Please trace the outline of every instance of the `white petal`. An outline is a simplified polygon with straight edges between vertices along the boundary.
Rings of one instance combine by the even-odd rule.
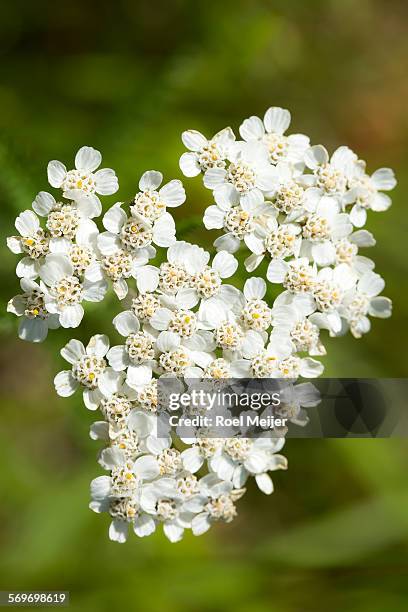
[[[92,480],[90,486],[92,499],[100,500],[106,497],[110,494],[111,480],[109,476],[105,475],[104,476],[100,476]]]
[[[160,216],[160,218],[155,222],[153,230],[153,240],[158,246],[167,247],[175,242],[175,235],[176,229],[174,220],[170,213],[165,213]]]
[[[91,424],[89,435],[92,440],[102,440],[108,443],[109,439],[109,424],[105,421],[98,421]]]
[[[78,245],[89,247],[92,249],[97,246],[97,239],[99,232],[98,228],[95,222],[88,218],[82,218],[75,236],[75,239]]]
[[[245,267],[245,268],[248,272],[252,272],[259,266],[262,261],[264,257],[264,255],[263,254],[259,255],[251,254],[250,256],[246,258],[244,263]]]
[[[363,276],[360,280],[358,284],[358,290],[363,293],[370,297],[374,297],[378,295],[384,289],[385,283],[381,276],[378,274],[373,272],[369,272]]]
[[[62,371],[57,374],[54,379],[54,384],[57,394],[63,397],[68,397],[72,395],[76,390],[79,384],[74,378],[70,370],[65,370],[67,371]]]
[[[24,257],[18,262],[16,269],[16,275],[20,278],[33,279],[37,278],[38,274],[38,263],[34,260],[33,260],[28,257]]]
[[[79,326],[81,322],[84,315],[83,307],[79,303],[74,305],[67,306],[60,312],[60,323],[62,327],[67,328],[75,328]]]
[[[32,204],[32,208],[38,215],[43,216],[47,216],[54,207],[56,203],[55,198],[49,193],[41,190],[38,194]]]
[[[240,240],[236,237],[230,233],[221,236],[214,241],[214,247],[219,251],[224,250],[230,253],[234,253],[239,249],[240,245]]]
[[[269,167],[271,168],[266,168],[261,171],[257,173],[256,182],[256,186],[260,189],[265,192],[269,192],[275,190],[279,184],[279,180],[276,173],[274,167]]]
[[[98,409],[100,403],[103,398],[101,391],[98,388],[94,389],[87,388],[83,390],[83,400],[85,405],[87,409],[94,411]]]
[[[266,282],[261,278],[253,277],[248,279],[245,283],[244,288],[244,294],[247,300],[257,299],[261,299],[265,296],[266,290]]]
[[[185,147],[191,151],[198,151],[208,143],[207,139],[199,132],[195,130],[189,130],[182,133],[182,141]]]
[[[104,396],[109,398],[115,393],[119,392],[122,387],[124,380],[124,373],[115,371],[112,367],[106,367],[104,371],[98,376],[98,387],[101,392]]]
[[[247,378],[251,376],[251,365],[249,361],[245,359],[237,360],[231,363],[231,376],[235,378]]]
[[[128,286],[127,281],[123,278],[112,282],[112,285],[113,289],[119,300],[123,300],[127,295],[128,293]]]
[[[127,373],[127,377],[126,382],[129,387],[136,389],[150,382],[152,376],[152,372],[150,368],[143,365],[137,366],[129,366]]]
[[[221,229],[224,224],[225,213],[217,206],[213,205],[206,209],[204,214],[203,221],[205,228],[209,230],[212,229]]]
[[[240,195],[236,188],[232,184],[226,183],[217,187],[214,191],[214,199],[219,208],[224,211],[228,210],[233,206],[238,204],[240,200]]]
[[[109,232],[103,232],[97,236],[97,245],[101,253],[105,256],[109,256],[120,251],[121,247],[121,242],[119,237],[117,234]]]
[[[48,326],[46,320],[37,318],[31,319],[24,318],[20,321],[19,326],[18,335],[20,339],[31,342],[36,343],[43,342],[48,334]]]
[[[176,295],[176,303],[178,307],[189,310],[195,307],[199,301],[199,298],[195,289],[189,288],[183,288],[178,291]]]
[[[184,528],[177,524],[173,522],[169,523],[163,523],[163,529],[164,533],[170,542],[174,543],[181,540],[184,532]]]
[[[256,356],[263,349],[264,345],[264,339],[262,335],[255,331],[251,330],[246,333],[246,336],[242,342],[241,349],[243,357],[250,359]]]
[[[286,109],[278,107],[270,107],[266,112],[264,118],[264,122],[267,132],[272,133],[283,134],[288,128],[290,124],[291,118],[290,112]]]
[[[308,378],[312,378],[319,377],[323,373],[324,369],[324,365],[320,362],[311,358],[302,359],[301,364],[300,372],[301,376]]]
[[[125,212],[121,207],[121,203],[117,203],[111,207],[104,216],[102,222],[106,230],[111,233],[115,234],[119,233],[127,219],[127,216]]]
[[[238,266],[238,262],[234,256],[226,251],[219,251],[215,256],[212,263],[212,268],[217,271],[221,278],[228,278],[233,275],[236,271]]]
[[[91,337],[87,346],[86,351],[88,355],[92,355],[101,358],[105,356],[109,348],[109,339],[107,335],[98,334]]]
[[[176,334],[172,332],[164,331],[160,333],[157,339],[156,344],[157,349],[162,352],[166,352],[177,349],[180,345],[180,337]]]
[[[252,451],[249,457],[245,460],[244,465],[247,470],[253,474],[258,474],[263,472],[267,469],[268,463],[267,456],[265,452],[259,451]]]
[[[141,479],[146,480],[152,480],[157,477],[160,473],[160,469],[156,458],[150,455],[146,455],[137,459],[134,464],[134,471]]]
[[[179,180],[172,180],[161,188],[159,192],[161,197],[165,203],[169,207],[175,207],[179,206],[184,203],[186,199],[186,194],[182,182]]]
[[[163,180],[163,176],[161,172],[151,170],[144,173],[140,179],[139,184],[139,188],[141,191],[150,190],[155,190],[159,187]]]
[[[395,187],[397,183],[393,170],[389,168],[381,168],[374,172],[371,178],[377,190],[384,190],[386,191],[391,190]]]
[[[156,524],[152,516],[145,514],[141,514],[143,515],[137,517],[134,521],[133,525],[135,534],[139,537],[145,537],[150,535],[155,532]]]
[[[79,212],[82,217],[92,218],[97,217],[101,214],[102,210],[102,206],[100,201],[97,195],[93,194],[82,194],[75,199],[76,206]]]
[[[148,451],[154,455],[158,455],[167,448],[170,448],[171,444],[171,436],[165,437],[156,438],[156,435],[146,437],[146,447]],[[139,411],[139,415],[141,414]],[[132,413],[131,414],[133,417]]]
[[[85,348],[82,342],[76,339],[71,339],[60,351],[61,356],[69,363],[72,365],[81,359],[85,354]]]
[[[26,306],[26,300],[23,295],[18,295],[10,299],[7,305],[7,311],[12,313],[19,317],[25,314]],[[20,279],[23,281],[27,282],[27,279]]]
[[[209,168],[205,173],[203,179],[204,186],[209,189],[214,189],[218,186],[222,185],[225,181],[226,175],[226,170],[219,168]]]
[[[184,176],[189,177],[194,177],[200,174],[201,170],[200,166],[197,159],[197,155],[193,152],[188,152],[181,155],[179,162],[179,166]]]
[[[152,327],[158,330],[162,331],[167,329],[170,321],[173,317],[173,313],[169,309],[165,308],[158,308],[150,320]]]
[[[107,285],[106,281],[92,282],[91,283],[86,277],[83,284],[83,299],[86,301],[95,302],[99,302],[103,300],[107,290]]]
[[[350,220],[355,227],[361,227],[365,225],[367,217],[367,214],[366,209],[356,204],[352,208],[350,212]]]
[[[369,308],[368,313],[372,316],[380,318],[387,318],[391,316],[392,312],[392,301],[388,298],[380,296],[382,297],[375,297],[371,300]]]
[[[260,239],[256,237],[253,233],[244,236],[244,241],[246,245],[251,252],[256,255],[260,255],[264,253],[265,251],[264,242]]]
[[[197,447],[192,447],[185,450],[181,453],[181,458],[183,462],[184,469],[185,469],[193,474],[199,470],[204,463],[204,459],[200,451]]]
[[[274,489],[273,486],[272,480],[268,474],[267,473],[263,473],[261,474],[257,474],[255,477],[256,482],[260,490],[264,493],[268,495],[272,493]]]
[[[242,209],[248,212],[253,212],[258,207],[264,203],[264,197],[261,190],[262,186],[261,188],[255,188],[245,193],[240,196],[240,202]]]
[[[157,418],[153,415],[149,415],[139,410],[132,410],[127,421],[128,427],[139,435],[139,437],[144,438],[148,437],[152,432]],[[168,448],[171,443],[171,438],[169,441],[160,439],[150,436],[152,439],[157,440],[160,445],[160,449],[157,454],[159,454],[164,448]],[[155,451],[147,444],[149,452]]]
[[[335,262],[336,256],[336,249],[333,243],[327,240],[324,242],[312,245],[311,251],[314,261],[320,266],[327,266]]]
[[[59,161],[54,160],[49,162],[47,169],[48,180],[51,186],[58,188],[60,187],[67,173],[66,167]]]
[[[119,187],[117,178],[115,172],[111,169],[106,168],[99,170],[95,173],[96,192],[101,195],[110,195],[118,191]]]
[[[355,232],[350,236],[350,241],[355,244],[359,247],[370,247],[375,245],[376,241],[372,233],[365,230],[359,230]]]
[[[192,522],[192,531],[194,535],[198,536],[204,534],[211,526],[211,524],[207,513],[202,513],[196,516],[195,516]]]
[[[126,337],[130,335],[131,333],[135,333],[139,331],[140,327],[139,321],[132,311],[128,310],[129,311],[124,311],[117,315],[113,320],[113,324],[116,329],[122,336]]]
[[[159,273],[158,269],[153,266],[144,266],[137,270],[136,277],[136,284],[139,291],[141,293],[151,292],[156,290],[159,282]]]
[[[75,157],[75,167],[79,170],[83,170],[87,171],[92,172],[98,168],[101,163],[102,159],[101,153],[97,150],[91,147],[87,146],[82,146],[78,151]]]
[[[16,228],[22,236],[29,236],[36,233],[40,226],[38,218],[32,210],[26,210],[19,214],[15,221],[15,226]]]
[[[73,273],[73,267],[67,256],[58,253],[56,254],[50,254],[45,257],[45,262],[40,269],[40,277],[47,285],[51,286],[60,280],[65,276],[71,276]]]
[[[104,280],[104,273],[102,267],[99,262],[93,262],[85,271],[84,278],[88,281],[92,283],[96,283]]]
[[[311,169],[316,169],[320,165],[327,163],[329,159],[328,151],[321,145],[316,145],[311,147],[305,152],[304,159],[306,165]]]
[[[128,533],[128,529],[129,527],[127,522],[119,519],[114,519],[111,523],[109,529],[109,536],[110,540],[120,543],[126,542]]]
[[[234,461],[229,457],[225,455],[221,454],[212,457],[210,462],[211,464],[211,469],[223,480],[229,481],[232,478],[235,466]]]
[[[128,367],[130,363],[129,357],[125,347],[126,346],[120,345],[114,346],[108,351],[107,357],[109,364],[116,372],[124,371]]]
[[[18,237],[12,236],[11,237],[7,237],[7,246],[12,253],[16,254],[20,254],[24,252],[22,247],[21,245],[21,241]]]
[[[269,265],[267,271],[267,278],[270,282],[275,283],[282,283],[285,277],[286,273],[288,269],[288,265],[284,261],[280,260],[272,260]]]
[[[255,116],[251,116],[242,123],[239,129],[240,135],[245,141],[256,140],[260,139],[264,135],[265,131],[264,125],[260,118]]]
[[[387,210],[391,206],[392,202],[391,198],[387,195],[382,193],[379,193],[375,195],[373,200],[371,204],[371,207],[373,211],[380,212]]]
[[[124,464],[126,460],[126,455],[123,449],[122,449],[115,446],[103,449],[100,453],[98,460],[98,462],[104,469],[109,470],[113,468]]]
[[[50,253],[58,253],[68,255],[71,248],[72,244],[71,240],[64,238],[51,238],[49,243]]]

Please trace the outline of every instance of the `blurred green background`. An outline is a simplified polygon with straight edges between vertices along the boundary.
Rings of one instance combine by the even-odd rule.
[[[85,143],[103,151],[104,166],[116,168],[120,182],[119,199],[128,200],[135,192],[140,172],[153,168],[162,170],[167,178],[179,177],[180,133],[190,127],[212,134],[229,123],[235,130],[246,115],[263,113],[269,105],[281,105],[293,111],[292,128],[331,148],[347,143],[366,159],[371,172],[380,166],[393,166],[399,179],[392,208],[387,213],[370,215],[368,227],[379,241],[370,253],[387,282],[386,294],[395,301],[392,320],[375,320],[371,334],[358,341],[350,337],[327,342],[326,376],[402,377],[407,375],[407,238],[408,128],[407,117],[408,69],[407,3],[403,0],[224,0],[220,2],[171,1],[61,2],[2,2],[0,33],[2,76],[0,87],[1,291],[2,298],[0,476],[1,589],[69,589],[74,610],[128,609],[169,612],[231,610],[235,612],[357,610],[374,612],[407,610],[408,458],[406,440],[291,440],[286,447],[290,470],[275,476],[276,492],[268,499],[251,486],[234,524],[217,526],[200,539],[188,535],[180,544],[170,545],[161,534],[142,540],[132,537],[124,547],[107,539],[108,518],[87,510],[89,481],[101,472],[95,460],[97,449],[87,436],[92,417],[77,398],[65,401],[55,396],[51,379],[63,364],[57,352],[70,336],[86,339],[94,332],[111,333],[110,319],[121,309],[115,298],[88,312],[81,330],[53,332],[44,345],[28,345],[16,339],[17,320],[3,315],[8,298],[18,293],[14,256],[4,247],[5,237],[14,233],[14,216],[29,206],[38,190],[47,188],[46,163],[57,158],[70,166],[77,148]],[[198,179],[185,181],[189,202],[176,211],[180,236],[210,246],[214,236],[194,228],[194,219],[211,201]],[[106,208],[115,198],[104,198]]]

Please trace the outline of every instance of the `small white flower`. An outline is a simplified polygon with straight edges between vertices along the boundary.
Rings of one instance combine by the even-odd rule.
[[[38,284],[30,279],[22,278],[20,282],[21,288],[24,293],[16,296],[10,300],[7,307],[7,311],[12,313],[19,317],[22,317],[19,327],[19,337],[24,340],[32,342],[42,342],[47,336],[49,329],[55,329],[59,327],[59,318],[58,314],[50,314],[47,310],[45,304],[46,295],[48,292],[46,286],[41,282]]]
[[[17,266],[16,271],[17,276],[21,278],[25,277],[33,280],[38,277],[40,264],[43,258],[49,253],[50,247],[50,236],[41,228],[39,220],[35,213],[30,210],[26,210],[16,217],[15,226],[21,235],[7,238],[7,246],[13,253],[18,254],[24,253],[27,255],[21,259]]]
[[[76,327],[80,324],[84,314],[84,310],[81,301],[88,301],[97,302],[102,300],[106,292],[107,286],[103,280],[93,283],[86,279],[82,281],[74,274],[74,268],[68,256],[63,254],[48,254],[40,268],[40,276],[42,280],[48,287],[48,292],[45,297],[45,306],[48,311],[53,314],[59,314],[61,326],[66,328],[71,327]]]
[[[305,256],[309,255],[312,261],[321,266],[326,266],[335,263],[336,257],[336,248],[333,242],[346,238],[351,234],[353,227],[350,221],[348,213],[340,213],[338,204],[335,199],[323,196],[315,208],[308,216],[302,230],[304,240],[302,243],[301,255]]]
[[[111,367],[117,371],[122,371],[132,365],[139,365],[143,364],[151,367],[154,365],[155,351],[154,345],[156,339],[149,332],[141,330],[138,318],[130,311],[124,311],[115,317],[113,321],[114,326],[121,335],[126,338],[125,344],[112,347],[107,354],[107,358]]]
[[[107,366],[105,356],[109,348],[109,340],[107,336],[103,335],[94,335],[90,340],[86,348],[79,340],[73,339],[69,341],[61,351],[62,357],[72,365],[71,370],[62,371],[57,374],[54,380],[55,387],[58,394],[63,397],[68,397],[72,395],[80,385],[84,387],[83,394],[84,403],[89,410],[96,410],[103,396],[98,386],[99,379],[101,375],[105,370]]]
[[[287,469],[287,462],[286,458],[276,453],[282,449],[285,442],[285,438],[259,438],[255,439],[238,437],[232,437],[225,440],[223,446],[219,448],[209,461],[210,468],[221,480],[231,481],[236,488],[243,487],[249,475],[254,475],[260,489],[269,495],[273,490],[272,482],[267,472],[272,470]]]
[[[45,217],[49,218],[50,231],[54,227],[54,233],[61,234],[65,234],[64,230],[76,220],[74,216],[75,210],[80,218],[93,218],[100,215],[102,208],[99,201],[91,199],[84,195],[78,197],[78,199],[69,203],[65,202],[57,202],[52,194],[41,190],[37,195],[32,204],[33,210],[41,217]]]
[[[229,193],[230,203],[238,198],[240,205],[255,207],[264,201],[264,192],[272,192],[278,186],[278,178],[276,172],[269,162],[267,150],[264,145],[256,142],[237,144],[229,151],[230,164],[227,169],[219,168],[211,168],[204,173],[204,186],[214,191],[214,198],[227,184],[231,188]]]
[[[201,479],[199,485],[200,493],[191,500],[185,503],[186,509],[197,513],[192,522],[191,527],[194,535],[201,535],[207,531],[214,522],[221,520],[227,523],[231,522],[235,518],[237,514],[235,503],[245,492],[245,489],[233,489],[232,482],[226,482],[215,475],[217,474],[208,474]]]
[[[165,213],[167,207],[172,208],[177,207],[184,203],[186,199],[185,190],[180,180],[173,180],[159,188],[163,180],[163,176],[160,172],[154,171],[147,171],[142,176],[139,182],[139,187],[140,191],[136,195],[130,208],[133,215],[140,215],[151,222],[155,221]]]
[[[318,195],[322,196],[327,195],[339,197],[341,202],[348,187],[348,182],[353,176],[357,159],[356,154],[346,146],[342,146],[337,149],[330,158],[326,149],[321,145],[315,145],[306,150],[304,156],[304,160],[307,167],[313,171],[313,176],[305,175],[304,179],[309,186],[314,188],[309,191],[306,195],[309,199]]]
[[[345,204],[353,204],[350,214],[350,218],[353,224],[357,227],[361,227],[365,225],[368,209],[378,212],[387,210],[391,205],[391,198],[382,192],[391,190],[395,187],[397,182],[393,171],[388,168],[382,168],[376,171],[370,176],[365,173],[365,163],[359,161],[355,168],[354,176],[350,179],[349,184],[350,190],[346,195],[344,200]]]
[[[224,235],[218,238],[214,243],[217,249],[233,253],[239,249],[242,240],[252,250],[259,253],[262,248],[260,237],[264,237],[271,223],[277,224],[275,220],[276,212],[271,206],[263,202],[263,197],[260,201],[250,200],[239,203],[239,195],[235,188],[227,184],[214,191],[214,197],[216,204],[208,207],[205,212],[203,220],[206,229],[224,229]],[[261,243],[261,247],[255,246]]]
[[[271,107],[266,111],[263,121],[258,117],[252,116],[244,121],[241,125],[239,129],[241,137],[247,142],[256,141],[260,141],[264,143],[268,150],[270,161],[273,164],[283,161],[288,161],[294,164],[302,165],[303,157],[304,153],[309,146],[309,138],[302,134],[285,135],[291,121],[291,116],[289,111],[285,109],[277,107]]]
[[[193,177],[212,168],[225,168],[228,155],[231,147],[235,141],[235,136],[230,128],[226,128],[214,136],[211,140],[207,140],[200,132],[193,130],[183,131],[182,138],[183,143],[190,152],[184,153],[181,157],[179,162],[180,168],[185,176],[189,177]]]
[[[114,171],[111,169],[105,169],[97,170],[101,163],[102,159],[101,153],[92,147],[84,146],[77,153],[75,159],[75,169],[67,171],[66,166],[60,162],[56,160],[49,162],[47,171],[49,183],[52,187],[61,188],[65,197],[79,202],[85,195],[92,201],[94,206],[100,208],[100,202],[97,194],[102,195],[110,195],[114,193],[118,190],[118,181]]]
[[[391,316],[392,310],[392,303],[390,299],[379,295],[382,291],[385,285],[384,281],[381,276],[371,271],[369,271],[358,281],[356,287],[350,290],[345,295],[340,310],[340,314],[346,321],[354,337],[359,338],[370,330],[371,324],[368,315],[380,318],[387,318]]]
[[[241,320],[244,326],[257,331],[264,331],[270,327],[272,320],[272,311],[263,299],[266,293],[266,282],[261,278],[250,278],[245,282],[244,289],[244,295],[246,299],[246,303],[243,309],[242,309]]]

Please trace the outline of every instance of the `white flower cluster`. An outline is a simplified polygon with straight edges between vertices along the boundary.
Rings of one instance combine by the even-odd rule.
[[[100,409],[103,419],[92,426],[91,436],[109,443],[100,455],[100,463],[111,475],[96,478],[91,485],[92,510],[109,512],[112,518],[110,538],[124,542],[130,524],[138,536],[150,535],[161,522],[168,539],[178,541],[187,527],[197,535],[203,533],[217,520],[231,521],[236,513],[235,503],[242,495],[247,477],[254,476],[260,489],[269,494],[273,489],[269,471],[286,468],[286,459],[277,453],[284,445],[284,437],[252,439],[236,435],[229,438],[218,438],[205,429],[198,429],[192,437],[173,442],[170,435],[158,433],[158,378],[214,380],[243,375],[243,363],[254,366],[253,375],[259,375],[260,361],[264,364],[263,376],[281,377],[287,369],[285,364],[294,349],[288,341],[283,352],[279,347],[274,354],[267,333],[273,321],[273,313],[262,299],[266,283],[261,279],[248,279],[243,292],[222,281],[235,273],[238,264],[233,255],[220,251],[210,262],[210,255],[200,247],[181,241],[168,248],[166,260],[158,267],[140,266],[136,281],[138,289],[129,309],[116,316],[113,322],[124,343],[109,348],[108,337],[100,335],[92,337],[86,349],[79,340],[71,340],[60,352],[72,368],[61,372],[54,378],[57,394],[70,397],[81,385],[85,405],[92,410]],[[293,416],[300,414],[303,406],[314,405],[316,397],[306,388],[306,394],[288,401],[287,408]],[[314,376],[322,370],[319,363],[307,358],[301,361],[304,374]]]
[[[371,328],[368,315],[385,318],[391,315],[391,300],[379,295],[384,287],[384,280],[373,271],[375,262],[359,254],[359,248],[373,246],[375,241],[371,233],[362,229],[367,219],[367,211],[385,211],[392,201],[384,192],[393,189],[396,183],[393,171],[385,167],[368,176],[365,163],[348,147],[339,147],[331,157],[322,145],[310,146],[309,138],[301,134],[286,135],[291,119],[289,110],[273,107],[267,110],[263,119],[253,116],[243,122],[239,130],[242,140],[237,140],[230,128],[224,129],[209,141],[195,130],[184,131],[182,139],[189,151],[180,157],[180,166],[185,176],[195,176],[202,173],[204,186],[212,190],[215,203],[205,210],[204,223],[207,229],[219,229],[224,233],[214,241],[215,248],[234,253],[244,244],[251,252],[244,263],[248,272],[253,272],[266,256],[269,261],[266,277],[272,283],[283,284],[284,291],[273,306],[292,305],[298,313],[297,328],[327,328],[333,336],[349,330],[358,339]],[[316,341],[314,350],[322,351]]]
[[[100,411],[101,418],[91,426],[91,437],[107,444],[98,457],[100,465],[110,473],[95,479],[91,486],[91,509],[111,515],[110,538],[124,543],[130,526],[138,536],[150,535],[160,523],[171,542],[180,540],[186,528],[201,535],[216,521],[230,522],[236,515],[236,501],[243,495],[248,477],[253,476],[259,488],[268,495],[274,490],[269,472],[288,466],[281,454],[285,436],[249,438],[246,431],[233,431],[229,437],[219,437],[211,430],[198,426],[188,438],[178,432],[158,431],[161,418],[158,379],[166,379],[183,386],[192,381],[213,385],[228,378],[263,378],[286,379],[282,383],[321,376],[324,367],[316,358],[326,353],[321,337],[324,328],[334,337],[349,330],[356,338],[370,330],[369,316],[388,317],[391,313],[391,300],[380,295],[385,284],[369,258],[359,255],[359,248],[375,245],[374,237],[361,227],[365,224],[368,210],[385,210],[391,203],[385,192],[396,185],[392,171],[386,168],[367,176],[364,163],[347,147],[340,147],[330,159],[324,146],[311,146],[306,135],[284,135],[290,124],[289,111],[271,107],[262,120],[254,116],[242,123],[238,141],[229,127],[210,140],[194,130],[183,133],[183,142],[190,151],[182,155],[179,165],[186,176],[204,175],[204,185],[213,190],[215,203],[205,211],[204,225],[224,231],[214,244],[218,252],[213,257],[201,247],[176,239],[174,222],[167,210],[186,201],[182,182],[174,180],[162,186],[163,175],[153,170],[142,175],[137,194],[126,212],[122,202],[115,203],[102,218],[103,232],[93,220],[103,213],[98,195],[114,194],[119,187],[113,170],[96,170],[102,160],[99,152],[87,146],[80,149],[75,159],[75,170],[68,171],[60,162],[49,162],[48,171],[50,185],[61,188],[64,201],[58,201],[49,193],[39,192],[32,209],[19,214],[15,224],[20,236],[7,239],[11,251],[24,254],[16,269],[24,293],[10,300],[8,310],[22,318],[19,334],[24,340],[43,341],[49,328],[79,326],[83,316],[82,301],[102,301],[110,282],[120,300],[127,296],[128,308],[112,320],[123,341],[111,348],[106,335],[93,335],[87,347],[73,338],[60,352],[72,368],[58,373],[54,380],[57,393],[68,398],[81,386],[86,408]],[[279,413],[300,426],[308,421],[305,409],[318,403],[313,385],[305,382],[285,388]],[[241,290],[224,281],[233,276],[239,265],[234,253],[244,244],[251,252],[244,264],[249,275]],[[261,275],[250,276],[268,256],[267,280],[283,287],[273,304],[267,298],[268,285]],[[167,258],[159,265],[152,265],[156,247],[167,247]],[[38,216],[46,219],[42,228]]]
[[[103,300],[110,280],[119,299],[124,299],[128,290],[127,279],[136,275],[138,267],[144,265],[156,252],[152,243],[165,247],[175,241],[175,222],[165,208],[181,205],[185,199],[185,193],[180,181],[174,180],[160,188],[164,176],[155,171],[145,172],[139,183],[139,190],[130,206],[130,216],[123,209],[120,202],[109,209],[102,219],[105,232],[100,233],[94,218],[101,216],[102,208],[98,195],[110,195],[118,190],[117,177],[112,169],[96,170],[101,162],[101,153],[90,147],[81,147],[75,158],[75,169],[68,171],[61,162],[51,161],[48,165],[48,179],[51,186],[62,189],[62,198],[57,201],[52,194],[42,191],[35,197],[31,210],[26,210],[17,217],[15,225],[20,235],[8,238],[7,245],[13,253],[24,255],[17,265],[16,271],[23,293],[9,300],[8,311],[22,318],[19,327],[19,338],[34,342],[41,342],[46,338],[49,328],[54,329],[60,326],[67,328],[78,327],[85,313],[81,302],[98,302]],[[38,217],[44,218],[43,228]]]

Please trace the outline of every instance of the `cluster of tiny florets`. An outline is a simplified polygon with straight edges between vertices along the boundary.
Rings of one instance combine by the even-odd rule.
[[[93,219],[101,216],[100,196],[117,192],[117,178],[112,169],[97,170],[102,158],[97,150],[85,146],[76,154],[74,171],[53,160],[48,167],[49,183],[63,192],[58,201],[48,192],[39,192],[31,209],[20,214],[15,223],[19,234],[8,239],[9,249],[23,255],[17,267],[23,292],[9,301],[8,310],[21,317],[19,337],[36,342],[44,340],[50,327],[78,327],[84,314],[82,302],[102,300],[110,283],[120,300],[128,294],[127,308],[115,317],[112,324],[123,339],[112,347],[106,335],[93,335],[87,346],[72,338],[60,353],[70,366],[53,379],[58,395],[68,397],[81,387],[85,406],[101,415],[89,431],[92,439],[104,442],[97,461],[107,473],[92,480],[90,509],[110,515],[109,538],[124,543],[130,529],[139,537],[151,535],[160,524],[171,542],[179,541],[187,528],[199,536],[219,521],[232,522],[250,476],[266,495],[274,491],[270,471],[287,468],[286,458],[279,454],[285,438],[249,438],[244,430],[222,438],[208,428],[196,427],[186,439],[175,432],[158,433],[162,415],[161,379],[185,386],[195,381],[216,388],[228,379],[274,378],[289,381],[319,377],[325,368],[317,357],[324,356],[323,329],[336,337],[349,329],[357,339],[370,330],[370,316],[387,318],[391,313],[391,300],[381,296],[385,281],[373,271],[374,262],[359,255],[359,248],[375,245],[374,237],[364,229],[368,211],[384,211],[392,202],[384,192],[395,187],[393,171],[383,168],[368,176],[364,163],[347,147],[339,147],[330,158],[323,146],[311,146],[309,138],[301,134],[286,135],[291,119],[288,110],[270,107],[262,120],[253,116],[241,123],[239,141],[228,127],[209,140],[194,129],[183,133],[182,140],[188,150],[180,159],[180,168],[188,178],[202,174],[205,186],[213,192],[214,202],[204,213],[205,228],[221,230],[213,257],[199,246],[176,239],[174,220],[166,210],[185,202],[184,186],[176,179],[162,186],[162,173],[148,170],[139,181],[139,190],[127,208],[119,201],[102,216],[103,231]],[[242,248],[250,251],[245,263],[247,278],[241,289],[228,282],[239,266],[234,253]],[[301,393],[280,406],[280,412],[297,423],[304,419]],[[265,257],[269,260],[266,278],[251,275]],[[273,302],[269,297],[268,282],[282,286],[282,292]],[[156,248],[167,247],[166,257],[153,266]],[[187,406],[187,414],[204,414],[207,406]]]

